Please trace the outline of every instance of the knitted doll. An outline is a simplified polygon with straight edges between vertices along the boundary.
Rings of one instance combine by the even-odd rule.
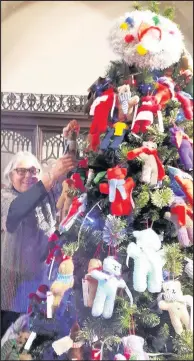
[[[189,174],[185,172],[180,169],[170,166],[168,166],[168,170],[170,181],[171,181],[170,186],[172,189],[175,195],[186,198],[188,202],[192,205],[193,199],[193,178]]]
[[[161,109],[160,105],[159,104],[158,105],[154,96],[144,96],[146,97],[142,97],[142,105],[138,107],[137,113],[134,117],[133,122],[131,128],[131,132],[136,134],[141,133],[146,133],[148,127],[152,125],[154,122],[154,116],[158,115],[159,124],[159,128],[162,133],[163,131],[163,127],[160,109]]]
[[[168,281],[163,283],[163,290],[164,292],[160,295],[158,304],[160,309],[164,310],[169,312],[170,319],[176,333],[180,335],[183,330],[183,324],[187,330],[193,330],[193,297],[189,295],[183,295],[181,288],[181,283],[176,280],[174,281]],[[190,316],[187,308],[188,305],[190,308]],[[161,295],[163,299],[161,301]]]
[[[127,252],[127,256],[126,263],[128,267],[129,258],[134,258],[133,286],[135,291],[140,292],[145,292],[146,288],[147,290],[152,293],[160,292],[162,287],[163,277],[162,266],[163,268],[164,262],[163,254],[162,249],[160,252],[161,244],[161,240],[159,236],[150,228],[140,231],[134,231],[133,234],[136,239],[136,244],[132,242],[128,245]]]
[[[132,192],[135,184],[132,178],[125,179],[127,172],[127,168],[114,167],[116,168],[111,168],[107,170],[108,183],[101,183],[99,186],[100,192],[105,194],[109,194],[109,200],[111,203],[111,214],[113,215],[120,216],[129,215],[134,207],[134,204],[132,198]]]
[[[73,120],[68,123],[68,125],[63,129],[64,143],[64,154],[69,153],[76,157],[77,153],[77,137],[79,133],[80,129],[79,125],[76,120]]]
[[[84,360],[83,350],[83,346],[84,344],[81,340],[80,343],[77,339],[79,335],[80,328],[77,322],[72,326],[70,333],[70,337],[73,341],[73,344],[71,348],[69,349],[68,354],[68,358],[71,360],[80,360],[78,361]]]
[[[109,127],[100,145],[100,149],[102,150],[106,150],[108,148],[113,149],[117,149],[121,143],[122,143],[127,131],[128,127],[129,126],[125,123],[128,121],[133,110],[135,105],[139,103],[139,98],[140,97],[136,96],[131,97],[131,94],[129,85],[124,85],[120,87],[118,87],[118,95],[116,105],[116,107],[112,121],[113,124]]]
[[[177,99],[180,102],[186,119],[191,120],[193,119],[193,106],[192,101],[188,95],[188,94],[181,91],[175,92],[175,84],[171,78],[166,76],[159,78],[157,81],[157,89],[155,94],[155,98],[157,102],[157,104],[161,104],[162,110],[168,102],[172,99],[173,100]]]
[[[181,197],[175,197],[173,203],[172,203],[170,212],[165,212],[164,217],[164,218],[168,220],[174,224],[176,229],[179,242],[181,247],[189,247],[192,243],[193,245],[193,227],[192,212],[190,208],[189,208]]]
[[[66,179],[68,180],[63,181],[62,186],[62,191],[61,196],[60,196],[56,205],[57,209],[61,211],[61,217],[59,218],[63,219],[66,215],[67,216],[69,209],[72,203],[73,197],[74,199],[76,189],[75,186],[74,181],[70,179]]]
[[[183,191],[189,204],[192,206],[193,206],[193,179],[190,175],[186,173],[184,174],[179,172],[175,177],[176,182],[177,182]]]
[[[93,259],[90,260],[88,266],[88,274],[86,274],[82,284],[83,288],[83,292],[85,288],[83,287],[87,287],[87,296],[86,298],[84,293],[83,295],[85,308],[86,307],[90,307],[90,309],[93,305],[94,300],[96,295],[96,291],[98,286],[98,281],[90,276],[90,272],[94,270],[102,270],[102,262],[98,259],[93,258]]]
[[[156,143],[150,141],[148,142],[143,142],[143,146],[139,148],[132,150],[128,152],[127,157],[128,160],[132,160],[137,157],[140,157],[144,162],[142,170],[141,182],[149,184],[152,186],[156,186],[160,180],[161,182],[165,176],[165,173],[164,168],[158,156],[156,147],[157,147]]]
[[[35,293],[30,293],[28,297],[29,299],[28,313],[29,313],[33,312],[34,308],[34,305],[39,305],[43,302],[46,302],[47,296],[46,296],[49,289],[50,288],[46,285],[40,285]],[[44,314],[44,307],[42,311]],[[41,312],[40,306],[39,309]]]
[[[92,122],[89,133],[90,147],[93,151],[96,151],[99,146],[100,142],[100,134],[106,132],[108,124],[108,120],[109,114],[113,117],[113,112],[115,107],[116,99],[116,94],[113,88],[109,88],[103,92],[101,96],[97,97],[94,101],[90,109],[90,115],[93,116]]]
[[[66,353],[69,360],[84,360],[83,353],[83,348],[84,342],[82,341],[77,341],[77,338],[79,334],[80,328],[77,322],[75,322],[72,326],[69,335],[57,340],[52,343],[52,347],[57,355],[58,356],[60,356]]]
[[[183,129],[179,127],[175,126],[172,128],[170,128],[171,137],[171,141],[173,145],[176,145],[179,155],[181,161],[184,166],[185,170],[191,171],[193,168],[193,143],[191,139],[185,134]]]
[[[56,279],[51,286],[50,290],[52,293],[54,297],[53,305],[53,309],[54,311],[59,307],[64,294],[68,289],[73,287],[74,283],[74,279],[73,275],[74,269],[74,265],[72,259],[69,257],[64,257],[64,258],[60,265],[59,266],[57,277]]]
[[[72,203],[69,209],[69,211],[67,215],[61,222],[59,226],[59,230],[61,233],[65,231],[63,230],[69,230],[79,215],[80,215],[84,212],[85,212],[86,207],[87,195],[88,194],[84,193],[78,198],[79,197],[74,197],[72,201]]]
[[[114,257],[108,256],[110,257],[105,258],[103,262],[103,267],[102,271],[96,270],[92,270],[90,273],[91,277],[98,280],[98,286],[92,309],[92,316],[97,317],[102,316],[107,319],[111,318],[113,313],[115,300],[118,288],[122,288],[126,290],[127,293],[130,298],[131,306],[133,303],[133,299],[131,293],[128,289],[125,282],[121,276],[121,264],[116,261]]]

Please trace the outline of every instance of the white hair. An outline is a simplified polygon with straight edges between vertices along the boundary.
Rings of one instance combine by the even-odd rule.
[[[31,153],[27,151],[21,151],[17,153],[16,153],[6,167],[4,171],[4,178],[6,186],[9,186],[9,188],[12,184],[10,177],[11,172],[15,169],[16,169],[18,164],[23,160],[26,159],[33,163],[34,166],[38,169],[40,169],[40,176],[42,172],[42,168],[37,158]]]

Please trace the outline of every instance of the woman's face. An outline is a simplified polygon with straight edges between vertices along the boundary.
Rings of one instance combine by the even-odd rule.
[[[13,187],[19,192],[24,192],[28,190],[31,186],[39,181],[40,177],[40,169],[37,169],[37,164],[31,160],[27,159],[23,159],[22,161],[18,163],[16,168],[12,171],[10,177]]]

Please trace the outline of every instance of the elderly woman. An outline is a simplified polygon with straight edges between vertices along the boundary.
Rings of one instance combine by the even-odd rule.
[[[2,326],[2,334],[6,329],[10,323],[16,319],[20,313],[26,313],[28,304],[28,294],[36,291],[40,284],[45,284],[47,281],[45,260],[48,254],[48,237],[52,234],[55,229],[56,219],[56,212],[57,190],[60,179],[75,167],[75,161],[68,155],[66,155],[56,161],[55,165],[47,174],[42,174],[41,167],[35,156],[28,152],[19,152],[13,158],[7,166],[4,173],[4,177],[7,183],[6,188],[1,190],[1,294]]]

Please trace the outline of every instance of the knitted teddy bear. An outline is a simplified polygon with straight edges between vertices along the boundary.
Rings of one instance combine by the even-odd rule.
[[[187,330],[193,330],[193,297],[189,295],[183,295],[181,288],[181,284],[178,280],[174,281],[171,280],[163,283],[163,288],[164,292],[159,296],[159,300],[158,305],[161,310],[164,310],[169,312],[170,319],[176,333],[180,335],[183,330],[183,324]],[[191,310],[190,316],[186,306],[189,306]],[[165,299],[160,300],[161,296]]]
[[[60,196],[56,205],[57,209],[60,210],[61,210],[61,217],[59,218],[63,219],[67,215],[73,199],[75,195],[76,187],[75,189],[74,181],[70,179],[66,179],[68,180],[63,181],[62,186],[62,191],[61,196]]]
[[[105,258],[103,262],[103,267],[102,271],[96,270],[92,270],[90,273],[91,277],[97,280],[98,284],[96,295],[93,303],[92,312],[92,316],[97,317],[102,316],[106,319],[110,319],[113,313],[115,300],[118,288],[122,288],[125,289],[130,299],[131,305],[133,304],[133,299],[131,293],[128,289],[125,282],[121,276],[121,264],[116,261],[114,257],[110,256]]]
[[[149,360],[149,358],[147,354],[143,349],[144,344],[144,340],[142,337],[135,335],[130,335],[122,338],[122,342],[124,347],[124,357],[125,355],[126,359],[129,359],[134,356],[136,360]]]
[[[118,87],[118,98],[120,105],[120,107],[119,107],[122,111],[121,117],[123,114],[124,116],[127,120],[129,120],[129,116],[132,114],[134,106],[138,104],[139,100],[139,97],[136,95],[132,97],[131,94],[131,92],[129,84],[123,84],[122,86]]]
[[[52,283],[50,290],[52,293],[54,297],[53,304],[53,311],[54,311],[59,307],[64,294],[68,289],[73,287],[74,283],[74,279],[73,275],[74,269],[74,265],[72,259],[69,257],[65,256],[59,266],[58,272],[56,280]]]
[[[163,131],[163,125],[161,113],[160,111],[161,107],[159,104],[158,105],[154,96],[144,96],[146,97],[142,97],[142,105],[138,107],[136,114],[134,112],[134,116],[131,128],[131,132],[136,134],[141,133],[146,133],[149,126],[151,126],[154,122],[154,118],[156,114],[158,117],[159,125],[159,129],[162,133]]]
[[[134,231],[133,234],[136,239],[136,244],[132,242],[128,245],[127,250],[127,256],[126,263],[128,267],[129,258],[134,258],[133,286],[135,291],[140,292],[144,292],[147,288],[150,293],[156,293],[161,291],[163,279],[163,275],[162,268],[164,264],[163,252],[164,251],[160,250],[161,246],[161,240],[159,236],[150,228],[140,231]]]
[[[165,212],[164,217],[166,219],[173,223],[176,229],[178,239],[181,247],[189,247],[192,243],[193,245],[193,227],[192,212],[181,197],[175,197],[173,202],[171,206],[170,212]]]
[[[87,296],[85,300],[84,298],[84,303],[85,307],[90,307],[90,309],[93,305],[94,300],[95,298],[98,285],[98,281],[90,276],[90,272],[94,270],[102,270],[102,262],[98,259],[93,258],[93,259],[90,260],[88,266],[88,274],[86,274],[84,279],[83,282],[83,291],[84,289],[84,284],[88,285],[87,286]],[[83,298],[86,296],[83,294],[84,297]]]
[[[131,213],[133,208],[134,208],[134,204],[132,198],[132,192],[135,185],[133,179],[129,177],[130,178],[125,179],[127,172],[127,168],[122,168],[118,167],[110,168],[107,171],[108,184],[106,183],[101,183],[99,186],[100,192],[105,194],[109,194],[109,200],[111,204],[111,214],[117,216],[122,216],[126,215],[127,216]]]
[[[128,152],[127,157],[128,160],[132,160],[136,158],[136,157],[140,157],[144,162],[142,170],[141,181],[144,183],[150,184],[151,186],[155,186],[159,183],[158,182],[162,181],[165,176],[164,166],[162,164],[158,156],[157,149],[157,144],[151,141],[147,141],[149,142],[143,142],[143,146],[139,148],[137,148]]]

